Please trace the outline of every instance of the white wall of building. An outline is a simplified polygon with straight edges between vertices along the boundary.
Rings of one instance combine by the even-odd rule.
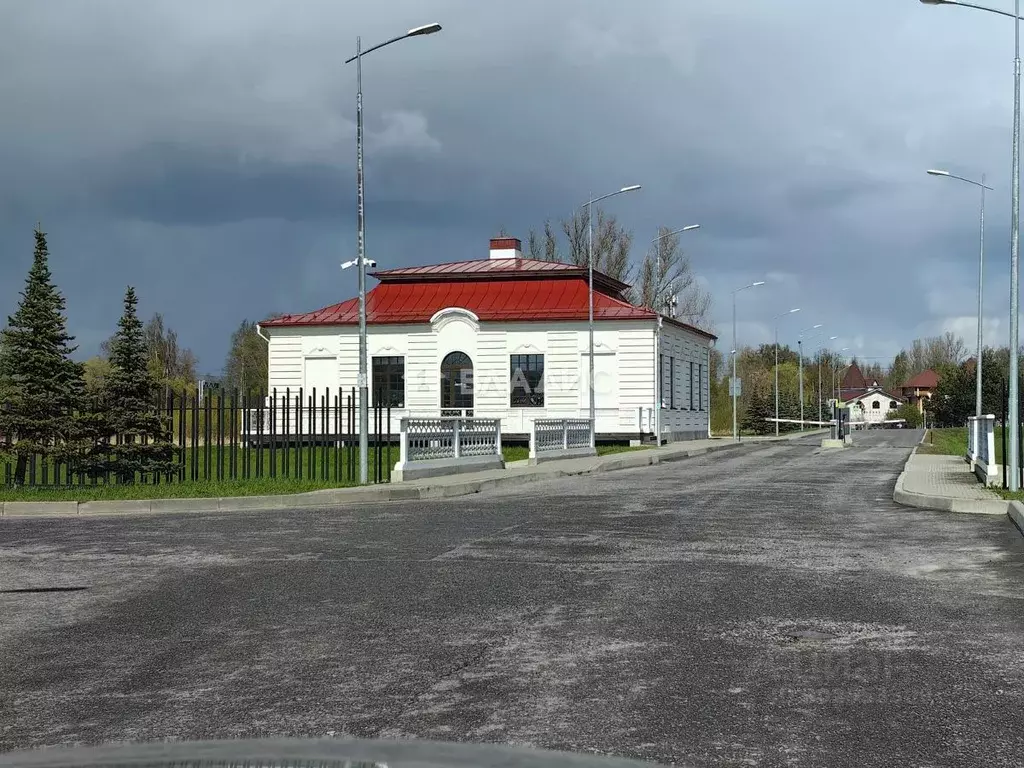
[[[708,436],[710,417],[710,382],[709,359],[711,341],[664,321],[659,334],[660,394],[661,406],[661,428],[663,436],[672,440],[704,438]]]
[[[474,416],[502,419],[504,433],[528,434],[532,419],[589,416],[589,343],[587,322],[480,323],[467,311],[454,309],[441,311],[429,325],[371,325],[368,330],[368,357],[403,357],[405,368],[405,407],[392,409],[393,424],[403,416],[429,416],[440,414],[440,365],[446,354],[457,351],[467,354],[473,361]],[[598,434],[632,434],[653,430],[653,411],[656,401],[655,323],[650,321],[599,321],[595,326],[595,387]],[[358,384],[358,328],[353,326],[269,328],[269,387],[280,395],[287,389],[326,385],[324,370],[336,370],[333,386],[349,391]],[[674,408],[667,401],[663,413],[663,430],[678,438],[707,435],[709,413],[708,340],[666,323],[658,336],[662,353],[675,359]],[[512,355],[544,355],[544,407],[512,407],[510,403],[510,359]],[[693,404],[690,408],[689,363],[694,365]]]
[[[873,391],[853,400],[849,403],[851,410],[851,418],[856,421],[862,420],[871,423],[878,423],[884,421],[889,412],[898,408],[901,400],[891,397],[882,391]],[[863,405],[863,410],[858,406]]]

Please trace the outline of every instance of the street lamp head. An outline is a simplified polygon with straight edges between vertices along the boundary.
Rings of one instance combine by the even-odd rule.
[[[702,226],[699,224],[695,224],[693,225],[688,225],[684,227],[679,231],[683,232],[692,231],[698,229]]]
[[[619,192],[622,193],[635,191],[641,189],[641,185],[629,185],[631,186],[626,186],[620,189]]]
[[[948,176],[951,174],[947,171],[934,169],[930,169],[926,171],[927,174],[935,176]]]
[[[442,28],[438,22],[429,24],[414,28],[409,30],[406,34],[407,37],[426,35],[433,34],[439,32]]]
[[[957,0],[920,0],[921,3],[929,5],[957,4]]]
[[[757,281],[752,284],[752,287],[757,287],[765,284],[765,281]]]
[[[830,338],[829,336],[829,341],[837,340],[840,337],[836,336],[831,336]]]
[[[790,310],[789,310],[788,314],[792,314],[800,311],[800,308],[794,308]]]
[[[814,325],[810,328],[813,330],[823,327],[823,324],[817,324],[815,325]]]

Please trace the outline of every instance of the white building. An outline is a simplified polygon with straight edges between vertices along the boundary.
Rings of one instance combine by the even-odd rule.
[[[587,418],[589,414],[588,276],[585,267],[525,259],[517,238],[492,239],[488,259],[385,270],[371,273],[381,283],[367,293],[369,385],[374,402],[391,404],[393,421],[403,416],[469,415],[501,419],[503,436],[526,438],[534,418]],[[679,440],[709,436],[709,350],[717,337],[702,330],[626,302],[622,297],[627,285],[596,272],[594,283],[595,344],[594,353],[597,437],[604,440],[654,437],[659,419],[662,439]],[[307,313],[283,316],[260,324],[269,341],[269,386],[272,391],[349,391],[358,384],[358,298]]]
[[[897,409],[903,401],[900,397],[888,393],[876,384],[869,387],[863,392],[847,396],[844,404],[850,408],[851,420],[855,422],[862,421],[869,425],[885,421],[889,412]]]

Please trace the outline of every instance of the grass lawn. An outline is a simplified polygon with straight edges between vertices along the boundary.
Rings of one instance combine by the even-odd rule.
[[[214,449],[208,455],[201,449],[185,451],[186,478],[190,472],[194,455],[200,479],[158,483],[76,485],[70,488],[36,487],[16,489],[0,485],[0,501],[79,501],[181,498],[203,498],[290,494],[358,485],[358,481],[348,479],[347,462],[356,459],[357,454],[343,449],[317,449],[314,456],[315,478],[309,477],[310,461],[308,450],[302,450],[302,474],[298,472],[298,449],[274,451],[274,462],[277,467],[277,477],[269,478],[271,463],[270,451],[264,449],[258,458],[255,451],[237,450],[235,458],[235,473],[241,477],[246,456],[248,452],[250,479],[216,480],[218,458],[225,478],[231,475],[231,456],[226,450],[219,458]],[[527,446],[503,446],[505,462],[528,460],[529,451]],[[598,445],[597,454],[604,455],[646,449],[654,446]],[[371,450],[369,465],[371,480],[374,476],[376,463],[375,452]],[[399,449],[392,447],[391,464],[398,461]],[[324,458],[327,462],[327,479],[322,478]],[[37,466],[37,480],[42,476],[41,467]],[[382,459],[387,463],[387,451],[383,450]],[[61,472],[61,480],[66,480],[66,472]],[[53,476],[51,468],[48,477],[52,482]],[[259,470],[261,477],[254,477]]]
[[[215,482],[190,482],[153,485],[107,485],[76,487],[67,489],[41,488],[13,489],[0,487],[0,501],[77,501],[182,498],[205,498],[292,494],[352,485],[346,482],[265,478],[261,479]]]
[[[929,429],[924,441],[918,448],[919,453],[930,454],[953,455],[965,456],[967,452],[968,440],[967,427],[955,428]],[[998,425],[995,429],[995,462],[1001,464],[1003,459],[1002,444],[1002,438],[1003,428]]]

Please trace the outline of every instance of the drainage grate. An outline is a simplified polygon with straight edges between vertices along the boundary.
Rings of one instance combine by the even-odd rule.
[[[0,589],[0,594],[29,594],[33,593],[72,592],[87,590],[88,586],[57,586],[53,587],[28,587],[22,588]]]

